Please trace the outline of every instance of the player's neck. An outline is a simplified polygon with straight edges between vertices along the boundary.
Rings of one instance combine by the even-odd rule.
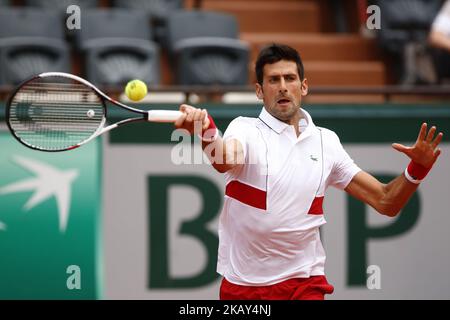
[[[296,135],[298,138],[300,134],[299,123],[302,118],[304,118],[303,114],[300,109],[299,109],[297,113],[295,115],[285,122],[286,123],[293,126],[296,133]]]

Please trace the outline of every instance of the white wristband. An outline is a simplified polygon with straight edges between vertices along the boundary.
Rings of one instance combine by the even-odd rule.
[[[414,184],[420,184],[422,180],[414,179],[408,172],[408,168],[406,168],[404,172],[405,178],[410,182]]]

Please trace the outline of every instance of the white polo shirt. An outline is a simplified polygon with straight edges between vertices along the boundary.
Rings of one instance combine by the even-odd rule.
[[[447,0],[444,4],[433,22],[431,27],[433,31],[438,31],[448,36],[450,36],[450,0]]]
[[[280,121],[271,115],[263,108],[258,118],[238,117],[231,122],[224,135],[224,139],[238,139],[243,146],[245,157],[245,164],[238,169],[225,173],[226,185],[224,204],[219,223],[219,249],[217,271],[229,281],[236,284],[258,286],[274,284],[292,278],[305,278],[315,275],[324,275],[325,254],[320,238],[319,227],[326,223],[322,208],[325,191],[330,185],[343,190],[361,169],[356,165],[343,148],[338,137],[333,131],[315,126],[309,114],[301,108],[304,118],[300,121],[301,135],[297,137],[293,126]]]

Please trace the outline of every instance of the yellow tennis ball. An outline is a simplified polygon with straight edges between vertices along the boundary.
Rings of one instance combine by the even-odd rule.
[[[139,80],[133,80],[129,82],[128,82],[125,89],[125,93],[128,98],[133,101],[138,101],[143,99],[147,94],[147,87],[145,83],[143,81]]]

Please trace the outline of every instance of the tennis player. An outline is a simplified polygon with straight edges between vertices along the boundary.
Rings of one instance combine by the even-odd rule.
[[[302,98],[308,94],[308,86],[300,56],[294,49],[287,46],[274,44],[261,50],[256,63],[256,95],[265,102],[258,118],[238,117],[230,123],[223,137],[219,136],[212,117],[204,110],[187,105],[179,106],[183,114],[174,125],[193,132],[196,120],[202,124],[202,146],[217,171],[223,173],[226,181],[225,198],[219,224],[219,245],[217,270],[223,277],[220,290],[220,299],[324,299],[325,294],[331,294],[335,288],[327,282],[324,271],[325,253],[320,238],[319,227],[326,223],[322,206],[325,192],[330,185],[339,188],[376,209],[381,214],[393,217],[402,209],[434,164],[441,152],[438,146],[442,138],[442,133],[436,134],[436,128],[427,129],[427,124],[422,124],[417,140],[413,146],[409,147],[399,144],[392,144],[393,148],[407,155],[411,160],[404,172],[388,184],[384,184],[357,166],[342,146],[338,137],[333,131],[315,125],[310,115],[302,106]]]

